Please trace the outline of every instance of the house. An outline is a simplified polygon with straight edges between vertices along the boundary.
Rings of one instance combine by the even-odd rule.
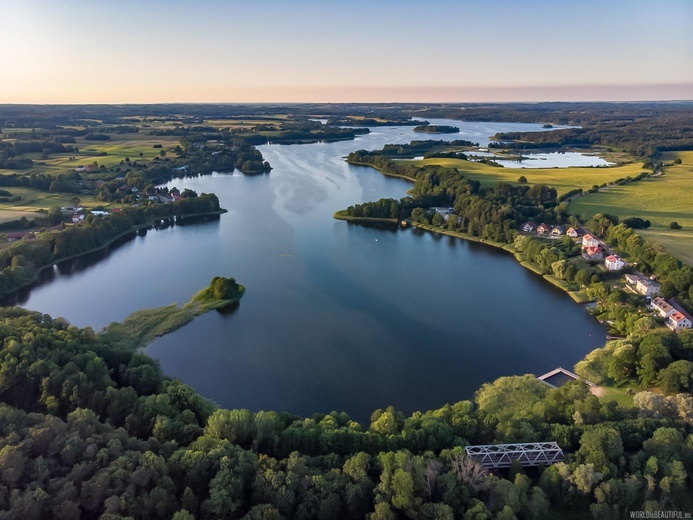
[[[669,317],[667,322],[667,326],[673,331],[679,331],[685,329],[690,329],[692,325],[692,321],[689,317],[678,311],[674,311]]]
[[[626,265],[624,261],[619,257],[615,255],[611,255],[605,258],[605,265],[608,270],[612,271],[616,271],[622,269]]]
[[[17,240],[24,238],[27,234],[28,236],[29,232],[17,232],[15,233],[9,233],[5,236],[7,236],[7,241],[9,242],[13,242]]]
[[[566,235],[572,238],[576,238],[580,236],[580,234],[575,228],[571,227],[567,230]]]
[[[561,226],[556,226],[551,229],[551,236],[557,237],[562,235],[563,233],[563,227]]]
[[[543,223],[537,227],[537,234],[544,236],[548,235],[551,229],[547,224]]]
[[[600,245],[600,243],[598,239],[592,235],[590,234],[585,234],[582,239],[582,245],[583,249],[589,247],[595,247]]]
[[[451,207],[432,207],[431,210],[432,210],[444,217],[448,216],[449,215],[453,212],[453,208]]]
[[[587,260],[601,260],[603,257],[603,251],[601,246],[590,246],[592,247],[587,247],[583,249],[582,256]]]
[[[84,220],[85,216],[84,214],[76,214],[72,216],[72,222],[76,224],[83,220]]]
[[[639,275],[633,274],[626,274],[625,277],[626,283],[629,285],[634,285],[638,283],[641,279]]]
[[[532,232],[536,228],[536,224],[533,222],[529,221],[524,224],[523,224],[521,229],[522,229],[523,232]]]
[[[651,303],[651,307],[660,314],[660,316],[664,318],[668,318],[671,314],[675,312],[674,307],[661,297],[655,297]]]
[[[648,279],[640,279],[636,282],[635,289],[639,293],[645,296],[653,296],[659,294],[660,286],[657,282],[652,281]]]

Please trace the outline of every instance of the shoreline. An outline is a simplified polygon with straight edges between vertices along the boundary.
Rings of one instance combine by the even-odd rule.
[[[147,222],[137,226],[133,226],[128,230],[110,239],[102,245],[89,250],[61,258],[50,263],[36,268],[35,273],[28,282],[1,295],[0,300],[3,300],[32,285],[39,279],[41,273],[46,270],[61,263],[104,250],[118,240],[123,238],[132,233],[136,233],[141,230],[150,228],[154,222],[167,218],[178,217],[195,217],[221,215],[229,211],[224,208],[214,211],[184,215],[173,215],[166,217],[153,217],[147,220]]]
[[[564,282],[550,275],[545,274],[539,270],[535,264],[520,259],[519,253],[512,244],[504,244],[473,236],[465,233],[445,230],[431,226],[425,226],[421,224],[413,223],[410,226],[427,231],[465,240],[467,241],[481,243],[504,251],[512,255],[520,265],[536,274],[557,288],[568,294],[575,303],[581,304],[585,304],[589,302],[580,291],[573,291],[567,288]]]
[[[574,302],[580,304],[587,304],[589,301],[582,291],[574,291],[569,289],[564,282],[550,275],[545,274],[538,269],[534,264],[523,260],[519,257],[519,253],[512,244],[504,244],[484,239],[460,232],[445,230],[431,226],[425,226],[421,224],[410,222],[409,225],[424,230],[469,241],[481,243],[506,251],[514,256],[517,262],[522,266],[538,275],[551,284],[569,295]],[[344,210],[339,210],[332,215],[334,219],[350,222],[368,221],[366,222],[398,223],[398,219],[391,219],[371,217],[351,217],[341,214]],[[373,165],[367,163],[345,160],[349,164],[360,166],[365,166],[373,169],[385,176],[404,179],[412,182],[416,182],[416,180],[406,176],[388,173]],[[407,194],[411,190],[407,190]]]

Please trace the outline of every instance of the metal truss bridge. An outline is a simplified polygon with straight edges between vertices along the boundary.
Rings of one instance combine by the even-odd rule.
[[[467,456],[479,463],[485,468],[490,469],[508,468],[517,460],[523,467],[551,465],[564,460],[564,454],[556,442],[542,442],[540,443],[502,444],[492,445],[475,445],[465,447]]]

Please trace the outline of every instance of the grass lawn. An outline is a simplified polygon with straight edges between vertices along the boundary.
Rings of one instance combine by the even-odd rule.
[[[611,187],[594,194],[588,194],[570,203],[571,212],[579,215],[583,219],[590,218],[593,214],[601,212],[618,215],[620,219],[635,216],[650,220],[653,225],[647,230],[638,232],[643,236],[659,243],[669,252],[686,263],[693,265],[693,151],[671,152],[663,154],[663,161],[666,165],[678,157],[682,159],[682,165],[665,166],[663,176],[643,180],[629,185]],[[684,228],[680,230],[670,230],[669,225],[672,221],[676,221]]]
[[[6,213],[19,212],[34,212],[39,209],[47,209],[53,206],[70,206],[72,198],[76,196],[80,199],[81,206],[107,205],[107,203],[98,201],[93,197],[82,194],[77,195],[68,193],[53,193],[20,187],[11,187],[10,190],[13,195],[21,195],[22,199],[20,201],[0,204],[0,217],[4,217]],[[13,221],[13,218],[8,219]]]
[[[502,181],[516,184],[519,176],[525,176],[530,185],[543,183],[555,188],[560,195],[576,188],[588,189],[595,185],[612,182],[620,178],[634,177],[644,171],[640,162],[618,166],[593,168],[587,167],[549,168],[542,169],[538,168],[513,168],[492,166],[487,164],[457,159],[433,158],[411,162],[420,166],[431,165],[437,165],[456,168],[468,178],[480,181],[483,185],[492,186]]]
[[[39,214],[34,210],[23,210],[5,209],[0,212],[0,223],[3,223],[20,219],[25,216],[28,220],[33,220]],[[0,209],[3,209],[1,204]]]
[[[621,388],[606,386],[600,386],[602,393],[600,398],[606,401],[616,401],[621,407],[629,407],[633,406],[633,402],[634,394],[638,392],[635,390],[632,394],[627,394],[625,388]]]

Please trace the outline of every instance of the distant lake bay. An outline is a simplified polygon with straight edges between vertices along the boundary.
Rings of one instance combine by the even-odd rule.
[[[199,393],[226,407],[285,411],[308,416],[318,412],[342,411],[364,423],[375,409],[393,405],[407,414],[470,398],[481,384],[504,375],[545,372],[558,366],[569,367],[604,342],[604,329],[569,297],[518,264],[512,256],[486,246],[413,230],[374,229],[333,220],[333,212],[356,203],[404,195],[411,183],[383,176],[371,169],[347,165],[342,158],[355,149],[377,149],[388,143],[403,143],[424,137],[409,127],[385,127],[351,141],[303,145],[269,145],[258,147],[274,169],[267,175],[216,174],[175,180],[169,185],[217,194],[228,213],[211,222],[151,231],[93,259],[85,258],[59,268],[43,282],[20,296],[20,305],[98,329],[139,309],[186,301],[215,275],[233,276],[248,289],[238,309],[204,315],[174,334],[155,340],[146,351],[160,362],[164,372],[193,386]],[[430,120],[432,124],[459,126],[461,133],[436,135],[430,139],[468,139],[486,146],[493,133],[541,130],[541,125]]]

